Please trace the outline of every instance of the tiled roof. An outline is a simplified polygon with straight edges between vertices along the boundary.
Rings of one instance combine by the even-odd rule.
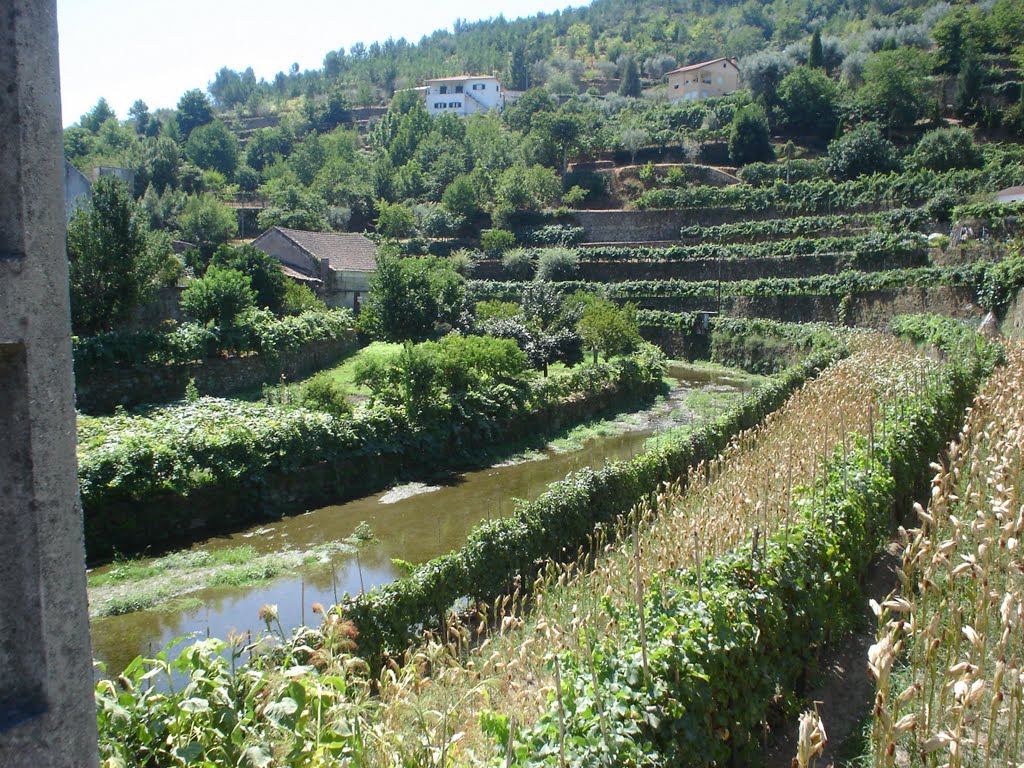
[[[458,76],[452,76],[436,78],[426,78],[424,82],[459,81],[473,79],[483,79],[496,80],[497,78],[491,75],[460,75]]]
[[[721,57],[715,59],[682,67],[666,73],[668,75],[692,71],[700,69],[710,65],[716,64],[722,62],[727,62],[731,64],[735,67],[736,65],[732,59],[727,57]]]
[[[323,283],[320,279],[316,278],[294,269],[288,265],[280,261],[280,267],[282,272],[285,276],[304,283],[308,283],[313,285]]]
[[[363,235],[355,233],[331,233],[296,230],[280,227],[274,227],[282,234],[316,259],[327,258],[332,269],[339,271],[364,272],[376,272],[376,245]]]
[[[1003,189],[995,193],[996,197],[1014,195],[1019,195],[1024,194],[1024,186],[1016,186]]]

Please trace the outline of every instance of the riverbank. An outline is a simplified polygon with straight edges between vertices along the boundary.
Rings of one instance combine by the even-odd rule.
[[[198,631],[226,637],[229,632],[261,629],[257,614],[263,603],[277,604],[285,626],[303,624],[312,602],[335,603],[340,595],[360,593],[404,575],[400,562],[421,563],[462,546],[469,531],[480,522],[514,513],[518,500],[535,500],[549,485],[584,466],[600,467],[607,461],[632,459],[666,429],[688,429],[714,413],[705,405],[713,399],[719,409],[727,408],[763,379],[738,370],[706,364],[669,367],[674,385],[667,395],[636,410],[618,412],[548,436],[548,442],[511,445],[486,466],[465,472],[437,474],[369,496],[206,541],[191,550],[155,560],[145,559],[112,564],[91,573],[90,601],[94,610],[93,636],[95,652],[114,671],[150,648],[158,648],[182,634]],[[229,571],[217,559],[239,548],[248,548],[251,572],[267,576],[239,586],[221,583]],[[364,546],[356,559],[350,551],[336,550],[326,555],[318,548],[347,540],[362,521],[367,521],[379,542]],[[137,596],[154,597],[148,609],[116,616],[105,604],[146,607]],[[192,557],[209,564],[191,568],[164,569],[163,563],[193,562]],[[141,577],[113,579],[107,575],[117,570]],[[690,408],[688,403],[702,401],[702,409]]]
[[[648,345],[640,353],[596,365],[580,365],[560,377],[514,383],[492,382],[478,392],[469,392],[437,417],[425,419],[407,409],[381,403],[359,405],[352,416],[338,416],[324,411],[206,398],[142,416],[125,415],[79,421],[79,471],[89,561],[97,562],[118,552],[128,554],[185,544],[206,536],[356,497],[447,467],[479,463],[485,447],[554,431],[637,401],[649,402],[662,390],[663,356]]]

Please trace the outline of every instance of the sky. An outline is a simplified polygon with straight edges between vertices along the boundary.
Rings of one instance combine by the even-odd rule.
[[[174,106],[186,90],[205,87],[223,65],[240,72],[251,65],[257,77],[271,80],[278,71],[287,71],[294,61],[302,70],[320,68],[326,53],[361,41],[367,44],[392,37],[413,42],[438,29],[450,29],[457,18],[474,21],[503,14],[509,19],[586,4],[586,0],[318,0],[97,0],[57,0],[60,43],[61,87],[64,126],[74,123],[104,96],[122,121],[134,100],[142,98],[151,110]]]

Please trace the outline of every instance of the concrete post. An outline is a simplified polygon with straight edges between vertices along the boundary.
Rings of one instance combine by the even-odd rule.
[[[0,445],[0,766],[87,767],[97,765],[97,742],[85,584],[83,533],[76,474],[75,435],[63,189],[62,139],[59,98],[56,10],[55,0],[0,0]]]

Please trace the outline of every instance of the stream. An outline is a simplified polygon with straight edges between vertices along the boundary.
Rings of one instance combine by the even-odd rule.
[[[549,448],[535,459],[497,465],[401,486],[335,506],[329,506],[198,543],[191,550],[215,550],[249,544],[259,555],[292,549],[303,550],[351,536],[362,520],[368,523],[376,540],[363,546],[357,555],[337,554],[322,562],[301,566],[277,578],[239,587],[219,585],[188,593],[189,602],[179,609],[172,603],[152,609],[91,620],[93,656],[106,664],[108,674],[117,674],[137,655],[151,656],[177,638],[186,635],[226,638],[230,633],[259,632],[266,627],[257,615],[263,604],[276,604],[284,630],[320,622],[311,609],[312,603],[333,604],[346,593],[354,594],[397,579],[402,574],[392,559],[421,563],[461,546],[472,528],[481,521],[513,513],[517,499],[536,499],[549,484],[584,466],[599,468],[609,461],[628,459],[643,451],[645,441],[661,430],[694,422],[697,418],[687,401],[730,398],[751,388],[749,376],[731,376],[728,371],[674,364],[668,371],[675,383],[669,396],[646,411],[620,417],[627,430],[620,434],[589,439],[578,451],[558,452]]]

